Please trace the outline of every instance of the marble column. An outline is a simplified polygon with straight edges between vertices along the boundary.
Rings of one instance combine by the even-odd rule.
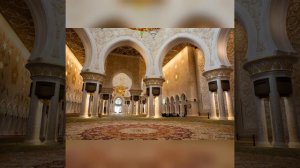
[[[293,121],[294,116],[292,111],[294,111],[293,107],[290,103],[293,98],[291,97],[292,93],[292,84],[291,77],[293,70],[293,65],[297,62],[297,58],[293,56],[289,55],[276,55],[262,58],[254,61],[247,62],[244,67],[250,74],[251,78],[254,82],[254,87],[255,95],[260,94],[261,89],[256,89],[257,81],[262,80],[264,81],[263,86],[268,87],[269,95],[266,95],[269,99],[271,121],[272,137],[272,147],[291,147],[298,146],[297,134],[298,128],[293,126],[296,126],[295,121]],[[288,130],[289,139],[291,140],[291,143],[287,144],[288,139],[286,139],[284,125],[286,125]],[[284,108],[281,106],[282,98],[283,100]],[[284,111],[286,114],[286,120],[284,120]],[[261,125],[265,123],[265,121],[261,121],[264,123],[258,123]],[[291,101],[288,101],[289,98],[284,97],[290,97]],[[260,107],[264,109],[265,111],[265,107]],[[259,109],[256,110],[259,111]],[[260,127],[257,128],[260,129]]]
[[[89,99],[89,95],[85,89],[84,89],[83,90],[83,94],[81,107],[80,116],[87,118],[88,117],[88,113]],[[85,84],[84,83],[84,88],[85,88]]]
[[[149,117],[153,117],[154,115],[154,98],[152,92],[152,88],[150,85],[149,90],[148,105],[148,111]]]
[[[100,91],[101,87],[100,89],[101,85],[100,87],[101,83],[99,82],[95,83],[97,84],[95,93],[93,95],[93,104],[91,113],[91,117],[97,118],[98,116],[98,107],[100,104],[99,105],[100,94],[99,94],[101,90]]]
[[[178,105],[177,100],[174,104],[174,112],[177,116],[178,112]]]
[[[300,139],[297,131],[298,129],[297,116],[295,113],[294,102],[293,95],[288,96],[290,97],[283,97],[287,122],[287,127],[289,136],[289,140],[288,145],[290,148],[300,148]]]
[[[224,91],[226,103],[228,118],[227,116],[228,120],[234,120],[234,115],[232,101],[230,94],[230,92],[228,91]]]
[[[130,104],[131,105],[130,110],[130,114],[133,115],[134,115],[135,107],[134,101],[132,96],[132,98]]]
[[[225,107],[224,98],[224,93],[222,88],[221,81],[220,79],[217,79],[217,84],[218,88],[217,93],[218,99],[219,119],[221,120],[225,120],[227,119]]]
[[[135,107],[136,107],[135,111],[135,115],[137,115],[138,116],[140,112],[140,106],[139,101],[135,101]]]
[[[31,72],[32,86],[30,96],[30,106],[28,118],[27,133],[26,132],[25,142],[32,144],[40,144],[45,142],[48,143],[53,143],[57,142],[57,134],[58,132],[57,127],[59,123],[58,120],[58,115],[60,86],[64,85],[65,79],[65,71],[64,67],[60,66],[47,64],[43,63],[30,63],[25,66]],[[49,111],[43,111],[43,106],[45,110],[46,105]],[[42,118],[44,114],[44,118]],[[51,88],[51,90],[48,89]]]
[[[210,119],[218,119],[216,106],[215,95],[217,93],[213,92],[210,91],[210,95],[211,101],[210,99],[211,105]]]
[[[36,96],[34,92],[36,84],[36,80],[33,79],[32,84],[31,96],[29,112],[28,121],[30,124],[27,125],[27,133],[25,138],[26,143],[35,144],[40,144],[42,143],[40,139],[40,131],[41,127],[42,113],[43,104],[41,100]]]
[[[282,147],[286,146],[285,142],[283,124],[283,120],[282,116],[281,107],[280,96],[277,90],[277,84],[275,76],[273,76],[273,75],[269,77],[270,83],[270,103],[271,117],[272,123],[273,141],[272,143],[274,147]]]
[[[211,94],[211,114],[212,119],[216,117],[215,116],[216,107],[217,106],[219,111],[219,115],[218,119],[223,120],[232,119],[234,118],[232,108],[233,110],[232,106],[230,94],[227,93],[227,96],[224,92],[222,84],[222,81],[229,81],[230,77],[231,72],[232,74],[232,69],[229,67],[222,67],[224,68],[220,68],[204,72],[203,74],[207,79],[208,82],[216,82],[216,87],[213,94]],[[225,104],[225,100],[228,108],[229,107],[226,112]],[[214,94],[218,95],[217,96],[217,100],[213,97],[215,96]],[[214,106],[212,105],[216,104],[216,106]],[[212,90],[209,91],[212,92]]]
[[[162,94],[160,94],[157,98],[157,103],[158,107],[156,112],[155,110],[155,114],[154,118],[160,118],[163,116],[161,114],[163,111],[162,96]]]
[[[99,96],[102,86],[102,84],[105,78],[105,75],[93,72],[82,71],[81,74],[82,77],[84,82],[83,89],[83,94],[81,108],[80,116],[84,117],[85,118],[94,117],[98,117],[97,111],[98,107],[98,104]],[[96,88],[95,89],[88,92],[87,84],[89,84],[87,83],[95,85]]]
[[[49,116],[48,121],[46,143],[50,144],[55,142],[58,136],[59,114],[60,110],[59,101],[59,97],[61,91],[63,95],[65,91],[64,88],[61,88],[61,84],[65,81],[57,81],[55,84],[55,94],[51,99],[49,106],[49,113],[48,111]]]
[[[159,98],[162,94],[162,87],[163,83],[165,80],[161,78],[147,78],[143,80],[146,85],[148,89],[149,88],[148,105],[148,109],[149,117],[157,117],[161,116],[160,114],[162,113],[162,109],[160,104],[162,103],[162,97]],[[156,108],[158,109],[156,113],[155,111],[154,96],[158,96],[158,98],[159,104],[158,102],[157,106],[160,106]],[[153,88],[160,88],[159,93],[159,94],[153,92]]]
[[[266,147],[272,146],[271,145],[268,139],[268,131],[266,118],[265,105],[265,98],[261,98],[255,97],[255,101],[257,109],[256,114],[257,112],[257,135],[257,143],[256,141],[257,146]]]

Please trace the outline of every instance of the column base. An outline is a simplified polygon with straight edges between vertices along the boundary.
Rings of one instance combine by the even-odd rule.
[[[256,142],[256,145],[259,147],[272,147],[272,145],[268,142]]]
[[[80,118],[84,118],[87,119],[93,117],[91,116],[85,115],[81,115]]]
[[[234,117],[229,117],[226,119],[230,120],[234,120]]]
[[[46,140],[44,143],[44,144],[49,145],[54,145],[60,143],[54,140]]]
[[[289,148],[300,148],[300,142],[289,142],[288,145]]]
[[[218,120],[220,119],[216,116],[211,116],[210,119],[213,120]]]
[[[152,118],[162,118],[162,116],[155,116]]]
[[[219,120],[229,120],[225,117],[219,117]]]
[[[187,117],[199,117],[199,115],[197,114],[187,114]]]
[[[38,139],[33,139],[35,140],[25,140],[24,143],[30,145],[43,145],[45,144]]]
[[[276,148],[286,148],[289,146],[285,143],[281,142],[272,142],[272,146]]]

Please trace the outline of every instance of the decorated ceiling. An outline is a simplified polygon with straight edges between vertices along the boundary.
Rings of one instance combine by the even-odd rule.
[[[1,0],[0,3],[0,12],[14,30],[24,44],[27,49],[31,52],[33,48],[34,44],[35,34],[34,23],[29,9],[24,1],[25,0]]]
[[[131,47],[127,46],[121,46],[123,47],[119,47],[113,50],[111,53],[112,54],[124,55],[129,56],[141,56],[141,55],[138,51]]]
[[[174,47],[169,51],[165,57],[163,62],[163,66],[165,65],[170,61],[180,52],[187,46],[193,46],[192,44],[188,43],[182,43]]]

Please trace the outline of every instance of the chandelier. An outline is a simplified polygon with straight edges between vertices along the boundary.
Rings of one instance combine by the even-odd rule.
[[[117,86],[112,89],[114,89],[113,96],[123,96],[121,97],[125,96],[125,92],[128,88],[124,86],[120,85],[121,86]]]
[[[140,32],[140,34],[141,38],[142,38],[145,32],[149,32],[152,36],[155,36],[157,32],[160,28],[131,28],[129,29],[135,30]]]

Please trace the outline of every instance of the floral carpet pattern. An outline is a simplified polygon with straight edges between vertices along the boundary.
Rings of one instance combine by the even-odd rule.
[[[100,127],[91,128],[86,130],[80,134],[83,140],[109,140],[113,139],[122,140],[162,140],[160,139],[167,140],[179,140],[190,139],[192,134],[194,134],[189,129],[180,127],[167,125],[151,124],[120,124],[118,125],[108,125]]]
[[[66,125],[66,140],[117,140],[115,141],[124,140],[192,140],[234,140],[234,130],[233,124],[223,124],[218,121],[213,121],[208,124],[206,120],[200,119],[195,120],[194,118],[182,120],[177,119],[163,120],[148,120],[136,118],[115,118],[111,117],[109,118],[104,118],[91,120],[89,119],[83,119],[79,121],[75,118],[67,119],[69,120]]]

